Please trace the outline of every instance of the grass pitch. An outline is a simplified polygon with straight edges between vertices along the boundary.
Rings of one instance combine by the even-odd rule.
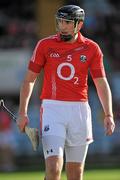
[[[120,180],[120,169],[112,169],[108,170],[104,169],[106,170],[86,170],[84,174],[84,180],[103,180],[101,179],[110,180]],[[43,180],[44,178],[44,172],[15,172],[13,173],[0,173],[0,180],[14,180],[12,179],[19,180]],[[66,180],[66,178],[65,173],[62,174],[62,179],[60,180]]]

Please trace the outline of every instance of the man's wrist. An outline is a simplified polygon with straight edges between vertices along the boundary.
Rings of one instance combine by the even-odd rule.
[[[113,119],[113,114],[105,114],[105,117],[112,117]]]
[[[27,113],[18,113],[19,116],[23,116],[26,117],[27,115]]]

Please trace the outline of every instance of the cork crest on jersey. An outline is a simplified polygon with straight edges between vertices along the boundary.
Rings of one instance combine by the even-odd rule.
[[[84,63],[86,62],[87,58],[85,55],[81,55],[80,57],[80,61]]]

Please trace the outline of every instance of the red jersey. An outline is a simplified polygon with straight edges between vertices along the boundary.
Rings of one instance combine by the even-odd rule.
[[[93,41],[89,39],[84,37],[81,33],[78,33],[78,38],[76,42],[72,43],[61,41],[59,35],[54,35],[50,37],[40,40],[37,45],[35,49],[32,57],[29,64],[29,69],[35,73],[39,73],[42,67],[44,70],[44,79],[43,84],[42,93],[40,97],[42,99],[63,100],[64,101],[87,101],[88,99],[88,87],[87,82],[88,76],[88,72],[89,70],[92,77],[92,78],[96,78],[105,76],[105,73],[103,63],[103,55],[98,45]]]

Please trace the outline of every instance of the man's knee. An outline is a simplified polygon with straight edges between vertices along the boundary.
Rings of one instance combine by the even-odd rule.
[[[47,169],[47,173],[50,175],[59,176],[61,172],[61,168],[56,165],[53,166],[53,165],[49,166]]]
[[[84,166],[84,164],[76,163],[67,163],[66,165],[66,169],[68,180],[82,180],[83,176]]]
[[[55,157],[51,157],[47,159],[46,162],[46,173],[47,177],[53,177],[53,179],[56,177],[60,177],[62,169],[63,163],[63,162],[62,158]]]

